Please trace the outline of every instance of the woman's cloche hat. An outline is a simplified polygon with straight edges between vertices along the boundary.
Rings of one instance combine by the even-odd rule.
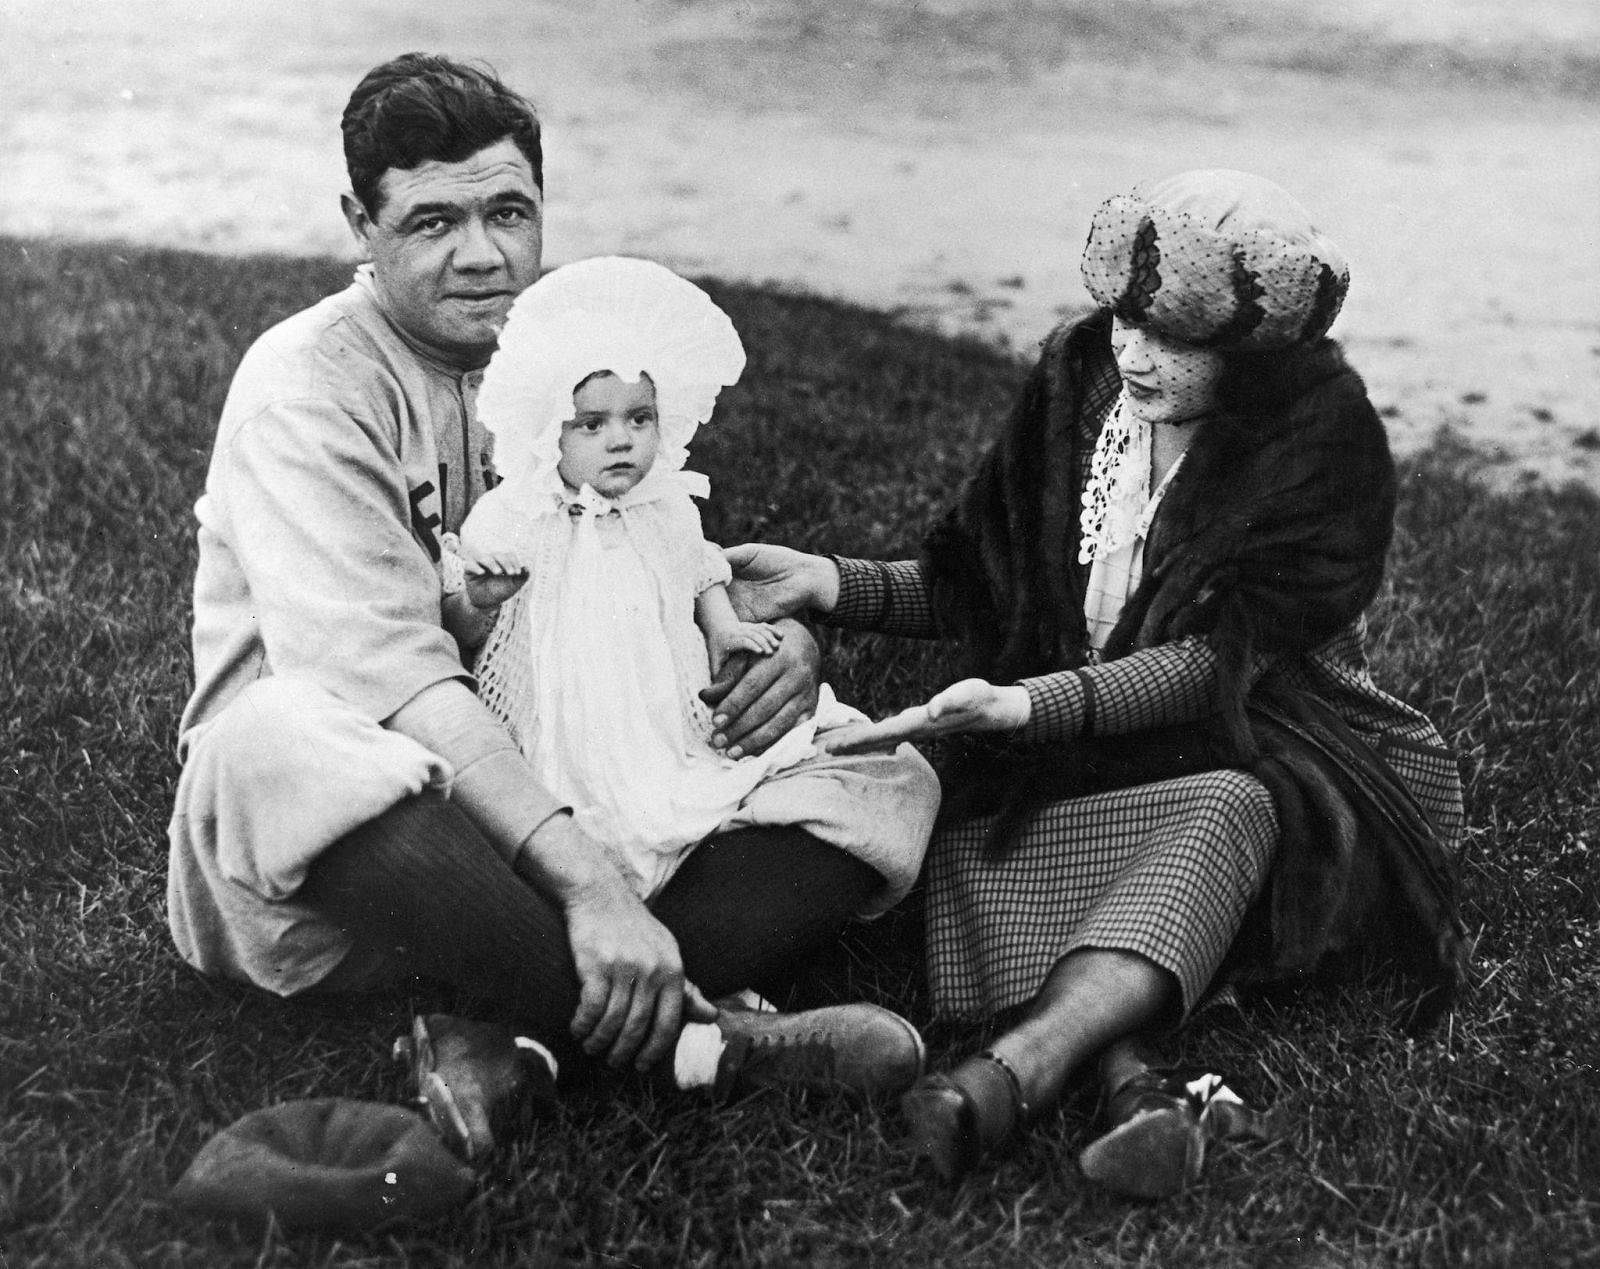
[[[1196,346],[1254,351],[1280,350],[1322,337],[1338,314],[1349,285],[1349,268],[1340,250],[1313,225],[1304,207],[1273,181],[1237,170],[1192,170],[1108,199],[1094,214],[1082,263],[1083,280],[1096,302],[1129,321],[1147,323],[1163,333]]]

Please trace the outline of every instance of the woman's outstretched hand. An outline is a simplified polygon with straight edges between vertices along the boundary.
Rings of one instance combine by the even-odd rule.
[[[1020,686],[996,686],[982,679],[965,679],[940,692],[924,704],[913,706],[877,723],[848,725],[819,734],[816,745],[827,753],[852,754],[892,749],[902,742],[913,742],[961,732],[1014,731],[1028,721],[1032,705],[1026,689]]]
[[[727,589],[739,618],[748,622],[768,622],[812,611],[831,612],[838,599],[839,577],[836,565],[827,558],[772,544],[747,543],[725,548],[723,553],[734,575]]]

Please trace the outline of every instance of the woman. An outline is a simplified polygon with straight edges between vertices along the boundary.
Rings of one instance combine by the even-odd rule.
[[[1465,963],[1450,866],[1463,815],[1457,765],[1430,722],[1374,686],[1363,653],[1363,611],[1378,591],[1392,530],[1396,483],[1386,439],[1361,382],[1326,335],[1349,284],[1343,257],[1282,188],[1242,172],[1188,172],[1104,203],[1092,222],[1082,273],[1100,311],[1051,333],[1009,420],[954,507],[931,528],[920,561],[880,564],[750,545],[733,551],[738,601],[757,619],[808,608],[836,625],[958,640],[977,674],[916,707],[833,742],[861,748],[967,732],[945,772],[947,804],[929,861],[929,978],[938,1014],[1009,1021],[987,1050],[919,1082],[900,1103],[918,1150],[951,1179],[1057,1099],[1070,1074],[1099,1054],[1112,1129],[1079,1158],[1086,1174],[1131,1194],[1164,1194],[1194,1177],[1201,1137],[1193,1100],[1140,1061],[1133,1036],[1180,1021],[1219,974],[1258,981],[1306,978],[1372,949],[1397,959],[1421,978],[1420,1013],[1444,1007]]]

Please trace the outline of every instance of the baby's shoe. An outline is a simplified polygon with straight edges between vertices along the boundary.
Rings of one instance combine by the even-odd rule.
[[[555,1106],[557,1063],[550,1051],[530,1038],[515,1036],[507,1026],[441,1014],[414,1017],[411,1034],[395,1040],[394,1059],[407,1065],[410,1086],[446,1145],[462,1158],[472,1162],[489,1153],[501,1141],[523,1129],[534,1115],[551,1111]]]

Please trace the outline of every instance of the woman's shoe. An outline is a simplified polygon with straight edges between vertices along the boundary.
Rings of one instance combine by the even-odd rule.
[[[911,1147],[919,1158],[926,1159],[943,1181],[953,1184],[970,1172],[985,1151],[991,1149],[1027,1120],[1028,1108],[1019,1076],[1008,1061],[994,1051],[985,1051],[961,1064],[953,1073],[924,1076],[900,1098],[900,1111]]]
[[[1185,1071],[1150,1065],[1123,1081],[1106,1108],[1111,1129],[1083,1150],[1078,1165],[1087,1178],[1125,1197],[1151,1199],[1171,1196],[1200,1178],[1207,1142],[1231,1140],[1269,1141],[1277,1132],[1274,1115],[1248,1106],[1219,1075],[1192,1068]]]
[[[971,1096],[943,1074],[931,1074],[920,1079],[900,1098],[899,1107],[911,1148],[919,1158],[926,1159],[944,1182],[953,1184],[972,1169],[981,1154],[976,1109]]]
[[[1206,1136],[1196,1102],[1182,1078],[1147,1068],[1124,1082],[1111,1097],[1106,1114],[1112,1128],[1087,1146],[1079,1155],[1078,1166],[1086,1178],[1124,1197],[1155,1199],[1172,1195],[1198,1180],[1203,1165]]]

